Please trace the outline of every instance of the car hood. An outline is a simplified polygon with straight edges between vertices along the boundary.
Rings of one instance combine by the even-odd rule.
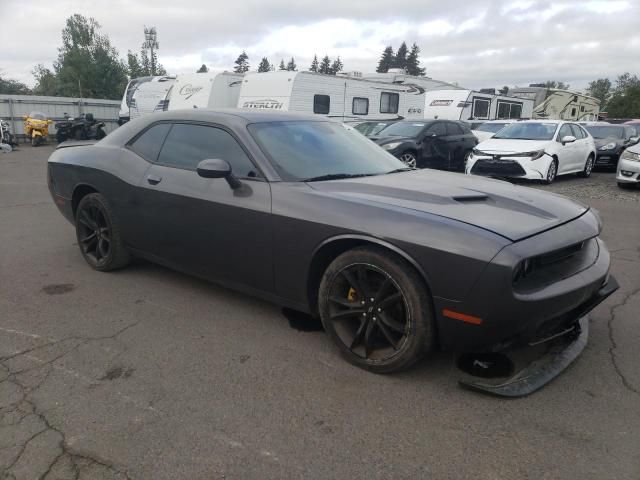
[[[519,153],[540,150],[546,148],[550,141],[546,140],[522,140],[500,139],[491,138],[480,143],[476,147],[476,149],[484,152],[495,153]]]
[[[364,202],[394,209],[402,208],[435,215],[470,224],[497,234],[512,241],[517,241],[565,223],[582,215],[588,210],[587,206],[579,204],[564,197],[502,181],[467,175],[426,169],[392,174],[341,180],[309,183],[312,189],[334,197],[339,196],[352,201]]]
[[[623,140],[616,137],[607,137],[609,138],[599,139],[595,139],[594,137],[594,140],[596,147],[600,147],[608,144],[613,143],[617,146],[621,146],[625,143],[624,142]]]
[[[412,138],[408,137],[398,136],[388,136],[382,137],[375,136],[369,138],[374,141],[379,145],[383,145],[383,144],[399,142],[401,143],[405,142],[412,141]]]

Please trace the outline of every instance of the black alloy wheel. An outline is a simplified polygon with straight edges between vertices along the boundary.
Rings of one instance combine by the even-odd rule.
[[[358,366],[380,373],[387,373],[407,368],[421,358],[432,346],[432,320],[430,296],[424,283],[410,265],[403,260],[378,249],[365,247],[347,252],[336,259],[329,267],[322,281],[320,291],[320,311],[323,325],[348,360]]]
[[[78,244],[84,258],[91,267],[100,271],[108,271],[123,267],[129,260],[129,255],[125,248],[112,212],[105,199],[99,194],[95,193],[84,196],[79,204],[76,213],[76,229]]]

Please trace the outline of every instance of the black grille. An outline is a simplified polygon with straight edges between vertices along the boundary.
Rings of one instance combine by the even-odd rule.
[[[472,168],[471,173],[475,174],[484,175],[511,176],[524,176],[526,173],[517,161],[509,160],[497,160],[481,159],[476,162]]]

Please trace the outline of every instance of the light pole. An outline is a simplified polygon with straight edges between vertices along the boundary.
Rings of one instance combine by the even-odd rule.
[[[150,63],[151,75],[154,76],[156,68],[155,67],[154,49],[159,49],[159,44],[157,41],[157,32],[155,27],[147,28],[145,25],[144,29],[145,41],[141,48],[150,50]]]

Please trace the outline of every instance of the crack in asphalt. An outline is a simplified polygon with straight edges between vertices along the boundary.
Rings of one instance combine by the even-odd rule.
[[[46,480],[63,461],[67,461],[70,466],[74,480],[79,479],[83,470],[93,466],[110,472],[116,478],[132,480],[128,473],[111,462],[100,458],[96,455],[77,451],[70,446],[62,429],[52,424],[45,412],[38,408],[32,396],[42,385],[46,383],[54,369],[54,363],[83,345],[95,341],[100,341],[114,339],[141,322],[137,321],[122,328],[110,335],[94,337],[80,337],[74,336],[55,341],[48,341],[31,348],[0,357],[0,384],[10,384],[18,391],[18,399],[5,406],[0,407],[0,418],[4,419],[9,415],[14,415],[18,417],[17,421],[9,422],[2,421],[1,427],[20,425],[28,417],[36,417],[40,425],[38,430],[21,443],[8,448],[20,447],[16,455],[8,465],[2,468],[1,479],[15,479],[17,475],[12,471],[23,458],[29,447],[38,438],[48,432],[52,432],[58,439],[56,447],[58,452],[54,459],[49,463],[43,473],[37,476],[38,480]],[[60,344],[68,341],[75,341],[73,347],[66,349],[60,354],[34,367],[13,371],[8,362],[19,357],[41,349]],[[29,386],[20,381],[19,375],[41,369],[45,369],[44,374],[35,385]]]
[[[624,387],[629,391],[640,396],[640,390],[631,384],[618,364],[616,356],[616,350],[618,347],[616,340],[615,342],[613,324],[616,318],[616,311],[620,308],[624,307],[632,298],[640,293],[640,288],[637,289],[632,291],[625,295],[621,301],[610,308],[609,315],[609,319],[607,323],[608,330],[608,334],[611,346],[609,349],[609,353],[614,370],[621,380]]]

